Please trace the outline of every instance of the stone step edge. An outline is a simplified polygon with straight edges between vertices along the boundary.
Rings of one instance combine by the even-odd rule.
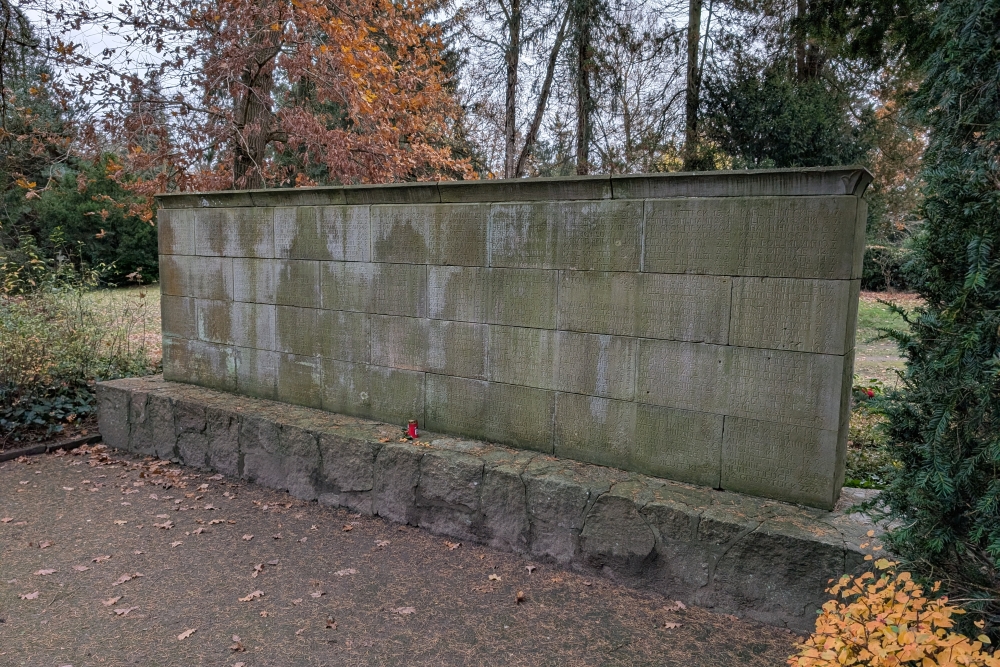
[[[176,461],[289,492],[293,496],[421,527],[443,536],[475,542],[619,580],[628,585],[650,589],[681,601],[805,632],[811,630],[830,580],[862,568],[864,556],[860,546],[871,526],[844,512],[831,512],[653,478],[647,476],[486,443],[432,434],[408,442],[398,426],[163,380],[161,375],[101,382],[97,386],[100,431],[109,447]]]

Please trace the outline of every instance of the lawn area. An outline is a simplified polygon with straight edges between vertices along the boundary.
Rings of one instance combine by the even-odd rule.
[[[877,379],[888,387],[896,386],[898,379],[895,371],[903,369],[904,363],[898,353],[895,343],[887,340],[876,340],[880,328],[905,328],[905,323],[899,315],[893,312],[883,301],[893,302],[908,310],[920,305],[920,299],[913,293],[898,292],[894,293],[870,292],[861,292],[859,307],[856,339],[855,374],[863,381]]]
[[[161,298],[159,283],[121,288],[97,290],[87,293],[87,298],[91,299],[95,305],[99,305],[114,321],[124,328],[129,345],[138,347],[145,344],[153,364],[159,364],[162,355],[161,320],[160,302]]]

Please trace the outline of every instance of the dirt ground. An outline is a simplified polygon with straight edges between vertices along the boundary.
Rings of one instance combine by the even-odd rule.
[[[693,607],[680,608],[672,600],[476,545],[454,543],[419,530],[295,500],[283,493],[170,464],[106,453],[100,445],[90,452],[59,453],[0,464],[0,665],[64,666],[105,665],[552,665],[772,666],[784,664],[797,637],[786,631]]]

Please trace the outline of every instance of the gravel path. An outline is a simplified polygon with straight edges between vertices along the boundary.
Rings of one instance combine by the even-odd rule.
[[[74,666],[95,665],[579,665],[775,666],[783,664],[796,637],[786,631],[695,608],[682,608],[662,597],[475,545],[454,543],[411,528],[295,500],[285,494],[167,463],[109,453],[99,447],[0,463],[0,665]]]

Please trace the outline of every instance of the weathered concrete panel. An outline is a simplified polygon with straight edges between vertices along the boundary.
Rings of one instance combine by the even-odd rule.
[[[405,424],[409,419],[421,419],[424,408],[424,373],[418,372],[325,359],[321,361],[323,372],[322,408],[326,410],[362,417],[374,417],[388,422]]]
[[[847,327],[851,305],[857,303],[860,281],[743,277],[734,280],[729,342],[733,345],[843,355],[853,346]]]
[[[271,259],[243,258],[235,258],[232,260],[233,266],[233,280],[234,300],[245,302],[265,303],[272,304],[276,302],[276,270],[279,265],[278,261]]]
[[[490,266],[498,267],[622,271],[638,271],[640,262],[642,227],[642,201],[608,201],[584,202],[504,203],[493,204],[490,211]]]
[[[640,344],[637,386],[637,398],[640,402],[682,409],[753,418],[824,429],[836,429],[841,420],[841,388],[844,356],[820,355],[784,351],[662,341],[642,340]]]
[[[552,330],[501,326],[494,325],[489,328],[489,346],[487,370],[488,379],[496,382],[545,389],[555,389],[558,385],[558,333]]]
[[[290,354],[282,354],[278,357],[277,400],[307,407],[320,408],[322,403],[322,392],[323,386],[321,372],[321,362],[320,358]]]
[[[372,222],[373,262],[446,265],[482,266],[486,264],[488,205],[482,204],[429,204],[425,205],[401,205],[373,206],[371,210]]]
[[[320,271],[321,263],[317,261],[297,260],[276,260],[274,265],[275,303],[281,305],[308,307],[316,308],[320,302]]]
[[[432,318],[539,328],[555,329],[557,310],[558,272],[546,270],[473,267],[450,267],[428,266],[428,316]]]
[[[164,379],[187,382],[210,388],[231,391],[236,390],[236,372],[235,355],[232,348],[216,344],[171,337],[163,337],[163,357]]]
[[[722,451],[721,484],[726,489],[756,495],[765,495],[783,500],[832,509],[840,490],[832,473],[836,465],[838,432],[737,417],[726,417]]]
[[[564,271],[560,273],[558,308],[559,329],[698,342],[727,343],[730,324],[731,278],[716,276],[645,274],[616,272]]]
[[[645,473],[716,488],[720,487],[719,461],[723,438],[724,417],[720,415],[640,404],[637,408],[635,443],[635,452],[632,458],[635,469]]]
[[[195,213],[195,242],[196,254],[213,256],[274,258],[274,209],[249,207],[247,208],[207,208],[197,209]]]
[[[455,433],[461,436],[479,432],[485,440],[551,453],[551,439],[555,392],[526,387],[432,374],[427,374],[425,421],[427,430]]]
[[[828,197],[755,198],[751,201],[734,198],[650,200],[645,201],[645,238],[642,270],[646,272],[840,279],[853,278],[857,201],[854,196]]]
[[[274,218],[275,255],[282,258],[343,261],[371,261],[369,207],[365,206],[300,206],[275,209]]]
[[[195,212],[190,209],[161,209],[157,214],[156,219],[158,230],[159,254],[164,255],[195,255]]]
[[[198,338],[197,329],[195,299],[188,297],[179,297],[162,294],[161,299],[161,320],[162,332],[164,336],[171,336],[193,340]]]
[[[415,317],[426,317],[427,301],[427,268],[422,265],[338,262],[323,262],[321,266],[320,284],[322,292],[322,308],[332,310],[340,310]]]
[[[634,396],[638,342],[635,338],[609,335],[585,334],[567,331],[559,331],[557,345],[557,379],[554,386],[562,391],[631,401]]]
[[[237,347],[235,351],[236,375],[236,391],[241,394],[258,398],[277,400],[278,396],[277,390],[279,369],[282,356],[280,352]]]
[[[275,309],[274,305],[225,301],[199,300],[197,302],[197,324],[198,338],[203,341],[241,347],[268,350],[275,349]]]

